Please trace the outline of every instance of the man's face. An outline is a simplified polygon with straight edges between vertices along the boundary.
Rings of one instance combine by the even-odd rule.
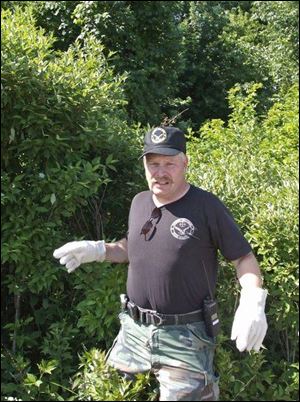
[[[168,156],[156,154],[148,154],[143,158],[146,176],[149,188],[159,200],[167,201],[171,201],[177,197],[186,188],[185,171],[188,163],[188,159],[184,154],[172,156]]]

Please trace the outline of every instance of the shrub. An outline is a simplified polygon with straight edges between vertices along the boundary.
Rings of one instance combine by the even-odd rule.
[[[106,317],[101,308],[107,308],[113,297],[98,291],[104,302],[97,305],[97,319],[103,320],[100,333],[95,333],[95,321],[88,321],[90,297],[96,297],[97,287],[105,286],[101,280],[101,268],[95,266],[92,274],[89,266],[74,276],[68,276],[52,257],[53,250],[68,241],[83,238],[98,238],[111,239],[112,235],[125,235],[128,219],[123,213],[140,184],[140,169],[136,168],[139,127],[128,127],[126,123],[125,102],[123,92],[124,77],[115,74],[103,52],[103,45],[98,41],[88,37],[81,46],[78,41],[64,53],[52,51],[54,38],[35,26],[35,21],[29,8],[22,10],[16,7],[13,13],[9,10],[2,11],[2,54],[1,117],[2,139],[1,148],[2,208],[2,271],[4,344],[6,349],[13,352],[10,367],[15,369],[16,383],[34,368],[26,363],[26,367],[18,377],[18,365],[14,360],[16,356],[23,356],[24,361],[34,364],[42,358],[58,361],[58,367],[54,372],[54,378],[64,383],[74,367],[76,351],[88,336],[95,335],[89,341],[103,343],[108,339],[105,330],[112,331],[112,320]],[[113,284],[117,300],[119,288],[123,288],[122,275]],[[7,371],[3,376],[3,381],[12,381]],[[111,220],[116,220],[117,230],[111,224]],[[113,283],[107,274],[107,283]],[[88,292],[88,283],[93,290]],[[10,359],[5,351],[4,357]],[[103,265],[103,270],[110,267]],[[106,313],[112,312],[113,306]]]
[[[225,400],[276,400],[279,395],[281,400],[295,400],[296,396],[295,366],[298,354],[298,260],[297,256],[298,244],[298,201],[297,197],[298,161],[297,157],[298,139],[298,121],[297,86],[293,86],[275,103],[266,116],[257,116],[256,111],[256,94],[261,84],[256,84],[246,87],[236,86],[229,93],[229,100],[232,110],[227,127],[222,120],[211,120],[200,129],[200,138],[190,136],[189,151],[191,159],[190,180],[201,187],[218,195],[230,209],[235,219],[252,246],[253,250],[259,261],[264,279],[264,285],[269,291],[266,308],[269,327],[264,344],[266,349],[259,358],[255,355],[246,358],[235,351],[225,361],[231,361],[229,370],[222,357],[227,354],[220,347],[219,364],[221,375],[228,379],[223,385],[222,393],[230,398]],[[228,340],[238,296],[234,277],[225,260],[221,259],[220,266],[218,294],[223,325],[223,337],[220,342],[222,346],[231,348],[231,344]],[[282,379],[282,383],[272,381],[272,386],[270,390],[270,381],[273,377]],[[288,371],[292,374],[290,378],[286,375]]]
[[[85,351],[81,357],[80,371],[76,375],[72,387],[77,394],[78,400],[92,400],[97,401],[101,400],[112,401],[153,400],[157,397],[156,390],[152,390],[153,386],[152,379],[149,373],[145,374],[138,374],[133,382],[119,375],[117,371],[111,367],[105,365],[105,353],[94,348],[89,351]]]

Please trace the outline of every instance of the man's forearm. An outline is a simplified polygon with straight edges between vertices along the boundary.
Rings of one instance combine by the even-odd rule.
[[[261,272],[257,260],[252,252],[247,255],[242,257],[238,260],[232,261],[236,269],[238,279],[242,288],[253,287],[262,287],[262,281]]]
[[[106,255],[105,260],[108,261],[115,263],[126,263],[128,262],[127,241],[125,238],[115,243],[105,243],[106,251]]]

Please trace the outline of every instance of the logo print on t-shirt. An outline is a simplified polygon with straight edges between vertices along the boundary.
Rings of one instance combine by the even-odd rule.
[[[167,134],[165,130],[161,128],[157,128],[155,129],[154,129],[151,135],[151,141],[154,143],[159,143],[164,142],[167,138]]]
[[[172,223],[170,229],[172,235],[176,238],[180,240],[185,240],[192,236],[195,230],[195,228],[191,221],[185,218],[179,218]]]

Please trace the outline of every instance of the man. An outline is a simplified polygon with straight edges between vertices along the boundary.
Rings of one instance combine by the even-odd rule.
[[[127,285],[127,296],[123,295],[123,310],[120,315],[121,329],[107,356],[107,362],[131,379],[136,373],[152,370],[160,384],[160,401],[181,401],[218,400],[218,379],[213,370],[213,361],[218,320],[214,299],[217,277],[217,250],[234,264],[241,287],[240,303],[234,318],[231,337],[240,351],[260,350],[268,326],[264,310],[267,291],[261,288],[262,283],[259,266],[249,244],[239,230],[228,210],[215,195],[187,183],[185,173],[188,163],[184,133],[176,127],[157,127],[146,134],[142,156],[149,189],[136,195],[131,203],[127,237],[115,243],[84,241],[68,243],[54,252],[54,257],[60,258],[60,264],[65,264],[68,272],[72,272],[82,263],[94,261],[129,262]]]

